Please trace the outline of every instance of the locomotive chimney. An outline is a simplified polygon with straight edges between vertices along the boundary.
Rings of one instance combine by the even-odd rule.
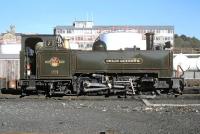
[[[154,38],[154,33],[148,33],[144,34],[146,35],[146,50],[153,50]]]

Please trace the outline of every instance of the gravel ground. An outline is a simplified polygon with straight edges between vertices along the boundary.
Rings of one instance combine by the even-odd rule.
[[[120,100],[114,99],[96,99],[98,100],[93,99],[73,100],[65,99],[67,100],[51,99],[0,99],[0,133],[11,132],[30,132],[39,133],[46,134],[44,133],[75,134],[98,134],[102,133],[106,131],[110,134],[175,134],[173,133],[180,134],[196,134],[200,132],[200,107],[149,107],[145,106],[141,100],[137,99],[129,99],[125,100],[121,98]]]

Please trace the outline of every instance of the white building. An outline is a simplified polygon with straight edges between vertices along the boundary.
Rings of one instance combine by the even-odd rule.
[[[91,21],[76,21],[70,26],[56,26],[54,29],[54,34],[59,34],[63,37],[68,38],[70,39],[70,43],[72,47],[77,45],[79,49],[90,50],[91,50],[93,42],[94,42],[99,35],[101,33],[120,32],[138,33],[134,35],[136,35],[140,34],[140,40],[141,46],[144,46],[146,43],[145,33],[147,33],[151,32],[155,34],[154,37],[154,44],[157,45],[163,46],[166,42],[170,41],[173,46],[174,42],[174,26],[137,26],[131,25],[117,26],[115,25],[107,26],[100,25],[102,26],[93,25],[95,24]],[[132,45],[129,47],[133,47]],[[132,37],[135,38],[137,37]]]
[[[15,30],[15,26],[12,26],[11,24],[10,29],[11,30],[9,30],[5,33],[0,34],[0,54],[19,54],[19,53],[21,49],[21,33],[16,33]]]

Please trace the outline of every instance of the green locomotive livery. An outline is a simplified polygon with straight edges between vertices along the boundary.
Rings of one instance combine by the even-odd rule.
[[[72,50],[68,49],[64,40],[60,35],[22,35],[22,48],[20,54],[20,84],[23,96],[30,90],[38,92],[43,92],[45,95],[50,96],[54,94],[73,95],[105,95],[126,94],[157,93],[181,93],[184,87],[183,85],[184,79],[172,77],[173,69],[172,65],[173,55],[172,51],[166,50],[120,50],[106,51],[106,44],[102,41],[98,40],[94,43],[92,51]]]

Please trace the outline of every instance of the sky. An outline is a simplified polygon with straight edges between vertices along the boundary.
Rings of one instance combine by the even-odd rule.
[[[8,31],[10,25],[15,25],[16,29],[16,32],[23,33],[32,33],[49,34],[53,34],[53,27],[60,25],[72,25],[73,21],[93,20],[95,25],[162,25],[171,25],[175,27],[175,33],[180,35],[183,34],[200,39],[200,0],[0,0],[1,4],[0,21],[0,33]]]

